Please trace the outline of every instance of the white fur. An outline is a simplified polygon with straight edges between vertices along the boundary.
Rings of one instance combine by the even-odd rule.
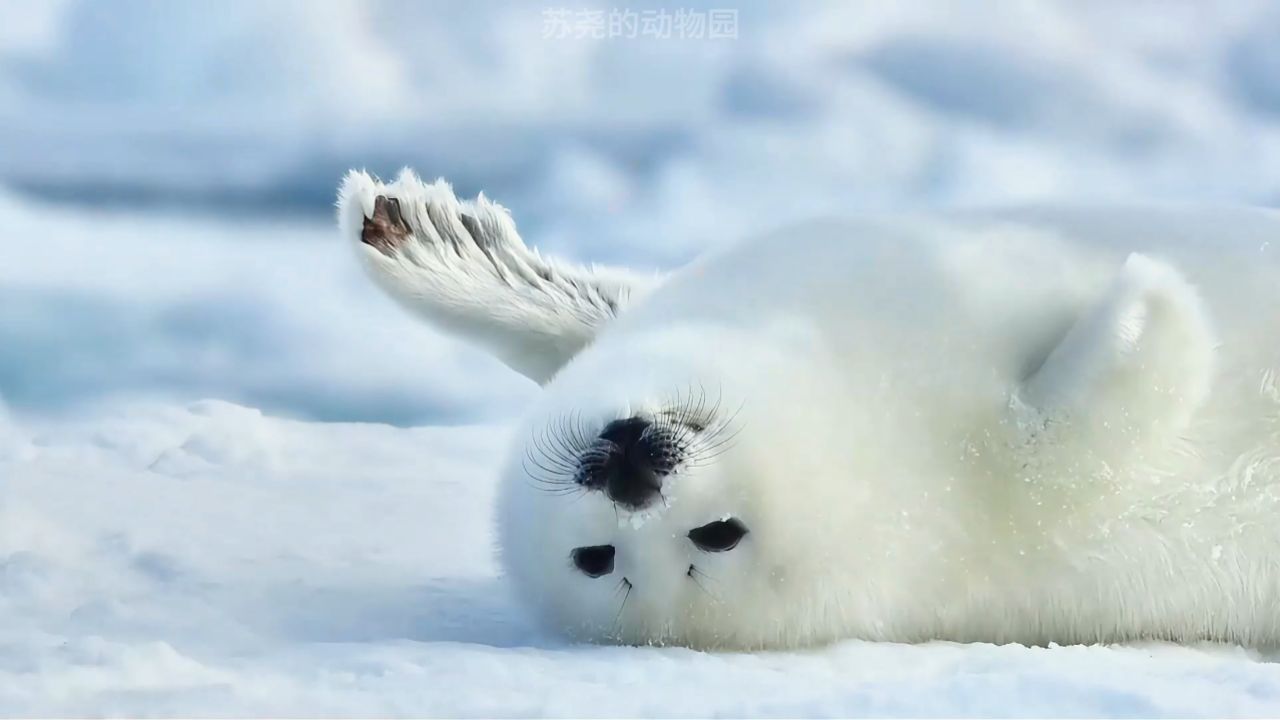
[[[599,327],[658,279],[603,267],[585,268],[544,258],[524,245],[506,209],[480,196],[474,201],[460,202],[443,179],[426,185],[407,169],[391,184],[385,184],[362,172],[351,171],[344,180],[339,195],[339,224],[344,234],[359,241],[363,219],[372,214],[375,197],[383,194],[400,199],[415,233],[412,238],[389,255],[367,245],[358,244],[373,277],[392,296],[443,329],[488,349],[512,368],[542,384],[589,342]],[[460,213],[476,219],[474,236],[459,220]]]
[[[503,560],[518,589],[553,626],[585,639],[735,648],[795,647],[842,638],[1049,643],[1213,639],[1266,647],[1280,642],[1280,323],[1280,259],[1269,238],[1280,238],[1280,217],[1259,211],[1186,213],[1144,211],[1036,212],[812,224],[739,244],[682,269],[617,319],[557,374],[519,432],[504,476],[499,519]],[[713,421],[702,444],[733,436],[712,460],[680,467],[665,481],[663,506],[635,519],[597,492],[546,493],[529,467],[556,437],[574,431],[590,436],[613,419],[660,413],[699,396]],[[731,552],[702,553],[685,536],[691,528],[728,516],[740,519],[750,532]],[[568,557],[573,548],[603,543],[617,547],[614,573],[592,579],[575,570]]]

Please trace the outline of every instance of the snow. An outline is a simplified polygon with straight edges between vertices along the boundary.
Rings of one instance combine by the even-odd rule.
[[[0,460],[0,707],[7,716],[444,716],[1110,715],[1114,716],[1261,715],[1280,713],[1280,670],[1247,651],[1223,647],[1183,648],[1168,646],[1035,648],[939,643],[917,646],[848,642],[801,653],[713,654],[682,649],[576,646],[541,630],[525,617],[495,569],[490,513],[497,453],[508,432],[501,426],[397,428],[384,425],[289,421],[217,400],[188,404],[128,404],[73,420],[29,420],[3,426]]]
[[[0,716],[242,716],[1280,715],[1280,672],[1271,658],[1238,648],[1162,646],[1039,648],[846,642],[805,652],[742,655],[573,645],[533,625],[496,570],[490,508],[505,436],[538,389],[491,359],[435,334],[379,295],[332,229],[333,190],[348,166],[390,174],[403,165],[450,178],[464,195],[483,190],[511,208],[528,240],[575,259],[670,267],[719,242],[814,215],[886,208],[984,205],[1044,199],[1280,202],[1280,14],[1270,2],[739,3],[739,39],[725,42],[544,40],[543,4],[376,0],[0,1]]]
[[[397,423],[464,422],[511,412],[537,388],[480,353],[447,343],[397,308],[371,285],[327,218],[313,222],[217,220],[103,210],[83,210],[19,201],[0,193],[0,394],[13,407],[73,411],[87,402],[139,396],[196,399],[211,395],[290,415],[315,419],[377,420]]]

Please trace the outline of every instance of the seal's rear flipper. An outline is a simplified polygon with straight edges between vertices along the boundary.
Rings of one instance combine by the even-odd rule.
[[[442,329],[486,348],[515,370],[544,384],[635,297],[657,283],[658,276],[645,277],[618,270],[574,265],[544,258],[524,245],[506,209],[480,196],[474,201],[459,202],[446,182],[424,183],[406,169],[393,183],[385,184],[360,171],[347,174],[339,193],[338,218],[343,234],[356,245],[375,279],[389,294]]]
[[[1051,428],[1054,437],[1085,435],[1094,441],[1105,434],[1115,447],[1132,447],[1155,433],[1180,430],[1206,396],[1211,382],[1214,339],[1209,316],[1197,291],[1173,267],[1139,254],[1132,254],[1098,303],[1086,309],[1043,363],[1023,385],[1015,399],[1025,429],[1039,433]]]

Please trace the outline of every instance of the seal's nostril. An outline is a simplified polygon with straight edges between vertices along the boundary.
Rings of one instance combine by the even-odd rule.
[[[662,487],[662,479],[670,469],[657,461],[666,455],[658,445],[665,441],[657,434],[650,432],[653,423],[639,416],[610,422],[598,437],[609,444],[609,455],[599,466],[595,478],[612,501],[629,509],[638,510],[650,504],[658,495]]]
[[[610,422],[601,432],[599,437],[621,446],[630,446],[638,442],[652,425],[650,421],[640,417],[631,417]]]

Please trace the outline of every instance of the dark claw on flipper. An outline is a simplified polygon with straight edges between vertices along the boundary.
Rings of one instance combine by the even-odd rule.
[[[361,241],[389,256],[393,254],[396,247],[408,237],[412,231],[401,213],[399,199],[378,196],[375,200],[373,215],[364,219]]]

